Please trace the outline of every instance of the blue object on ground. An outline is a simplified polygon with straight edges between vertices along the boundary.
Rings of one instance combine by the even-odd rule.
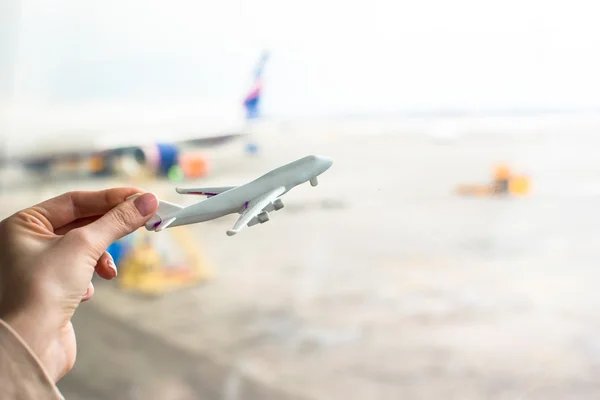
[[[129,241],[124,238],[120,240],[113,243],[108,247],[107,252],[112,256],[115,263],[118,266],[120,262],[124,258],[131,248],[131,243],[130,245]]]

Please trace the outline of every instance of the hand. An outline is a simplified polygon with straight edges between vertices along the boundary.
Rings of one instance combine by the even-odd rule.
[[[70,320],[80,303],[92,297],[93,291],[91,280],[95,270],[103,279],[112,279],[118,274],[111,255],[105,251],[110,244],[144,225],[156,211],[159,202],[153,194],[146,193],[131,199],[126,198],[143,191],[133,188],[118,188],[93,192],[79,191],[67,193],[21,211],[0,222],[0,318],[13,327],[36,354],[52,378],[58,381],[73,367],[76,356],[76,344],[74,331]]]

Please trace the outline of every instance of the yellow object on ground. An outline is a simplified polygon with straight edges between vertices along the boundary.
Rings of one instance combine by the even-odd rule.
[[[119,276],[117,280],[119,287],[125,290],[151,295],[158,295],[166,292],[185,288],[193,286],[212,277],[212,273],[200,252],[197,243],[193,241],[190,232],[184,227],[178,227],[159,233],[154,233],[139,231],[132,250],[123,259],[119,266]]]
[[[510,180],[509,185],[509,193],[515,195],[519,196],[528,195],[530,188],[530,183],[528,177],[524,176],[516,176]]]
[[[529,193],[530,189],[530,181],[528,177],[523,175],[513,175],[509,167],[505,165],[501,164],[494,168],[493,181],[491,184],[467,184],[459,185],[456,190],[457,194],[465,196],[483,196],[510,195],[523,196]]]

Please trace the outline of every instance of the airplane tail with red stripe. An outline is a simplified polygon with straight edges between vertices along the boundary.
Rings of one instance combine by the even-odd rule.
[[[264,68],[269,56],[266,51],[263,53],[255,70],[253,84],[249,92],[245,98],[243,104],[246,110],[246,116],[248,120],[259,118],[261,115],[260,105],[263,88],[262,76]]]

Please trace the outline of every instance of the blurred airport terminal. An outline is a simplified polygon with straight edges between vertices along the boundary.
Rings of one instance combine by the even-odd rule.
[[[239,214],[151,233],[141,229],[109,247],[120,273],[113,282],[94,277],[95,295],[74,314],[78,356],[74,369],[57,384],[67,400],[418,399],[587,400],[600,398],[600,227],[600,30],[593,1],[362,1],[172,1],[4,0],[0,8],[0,217],[67,191],[136,185],[176,204],[191,205],[205,197],[177,193],[174,189],[242,185],[275,168],[311,153],[334,158],[334,165],[320,177],[318,187],[302,184],[282,197],[285,208],[270,212],[270,220],[227,237]]]

